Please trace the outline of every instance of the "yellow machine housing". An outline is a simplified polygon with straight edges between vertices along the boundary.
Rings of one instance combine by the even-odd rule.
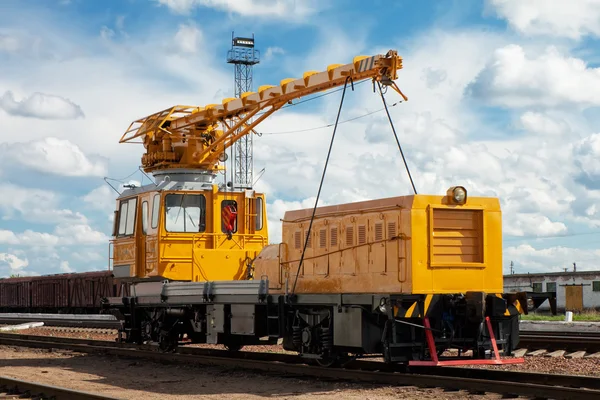
[[[191,182],[162,182],[139,188],[128,189],[119,196],[114,218],[113,271],[117,278],[152,278],[185,281],[241,280],[252,278],[249,266],[258,253],[268,242],[265,195],[249,190],[221,191],[216,184],[202,184]],[[225,209],[233,204],[238,215],[233,219],[233,231],[229,232],[223,218]]]
[[[404,293],[427,294],[462,293],[469,291],[480,291],[488,293],[503,293],[502,268],[502,221],[498,198],[480,197],[466,197],[466,190],[463,202],[457,205],[450,193],[444,196],[422,195],[403,196],[317,208],[296,288],[294,293]],[[261,252],[254,264],[256,276],[269,276],[270,289],[276,292],[291,291],[298,268],[313,209],[286,212],[283,223],[282,244],[270,246]]]

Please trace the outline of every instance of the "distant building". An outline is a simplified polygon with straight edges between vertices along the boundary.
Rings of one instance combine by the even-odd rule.
[[[512,274],[504,276],[504,290],[508,292],[521,291],[531,292],[534,298],[537,294],[541,295],[544,293],[555,293],[558,312],[571,311],[579,311],[595,309],[600,311],[600,271],[581,271],[576,272],[537,273],[527,274]],[[544,304],[539,307],[540,311],[550,310],[550,306],[548,300]]]

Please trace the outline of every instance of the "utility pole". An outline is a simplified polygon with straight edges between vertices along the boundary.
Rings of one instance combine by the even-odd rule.
[[[235,97],[240,98],[243,93],[252,91],[253,70],[253,66],[260,62],[260,52],[254,48],[254,34],[251,38],[247,37],[235,37],[232,31],[232,46],[227,55],[227,62],[234,65],[234,85]],[[234,155],[234,181],[232,185],[247,188],[251,188],[253,184],[253,134],[248,134],[237,140],[233,147]]]
[[[510,263],[510,274],[513,275],[514,273],[514,264],[512,260]]]

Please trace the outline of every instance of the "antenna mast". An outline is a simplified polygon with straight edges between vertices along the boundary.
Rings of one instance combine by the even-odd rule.
[[[253,69],[253,65],[260,63],[260,52],[254,48],[254,33],[251,38],[245,37],[235,37],[232,31],[232,48],[228,51],[227,58],[227,62],[234,65],[234,83],[235,97],[240,98],[243,93],[252,91]],[[253,186],[253,134],[243,136],[234,143],[234,147],[235,173],[233,185],[248,188]]]

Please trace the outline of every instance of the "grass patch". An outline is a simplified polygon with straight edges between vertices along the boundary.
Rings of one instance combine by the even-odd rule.
[[[527,315],[521,315],[521,319],[531,321],[565,321],[565,314],[559,314],[554,316],[547,314],[531,313]],[[573,321],[600,321],[600,312],[596,311],[583,311],[582,313],[573,313]]]

